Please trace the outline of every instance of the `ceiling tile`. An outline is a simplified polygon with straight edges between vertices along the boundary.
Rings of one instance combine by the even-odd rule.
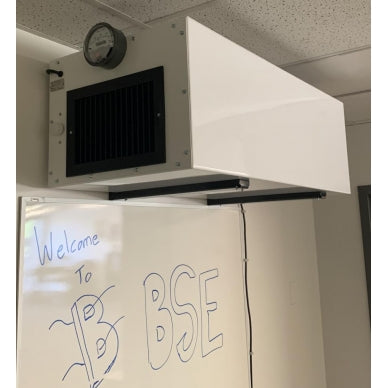
[[[107,12],[96,8],[87,3],[77,0],[17,0],[16,7],[16,20],[18,24],[40,32],[46,35],[69,43],[75,45],[82,43],[89,29],[95,24],[99,22],[107,22],[120,29],[124,28],[128,26],[128,22]]]
[[[216,0],[211,2],[200,0],[100,0],[143,22],[167,16],[191,7],[200,6],[208,2],[208,7],[195,11],[190,10],[189,15],[221,34],[277,65],[370,45],[370,0]],[[82,44],[84,37],[91,26],[104,20],[121,29],[128,29],[128,21],[97,8],[82,0],[17,0],[16,5],[17,23],[55,38],[74,44]]]
[[[278,64],[283,64],[350,49],[370,44],[370,0],[238,0],[233,1],[217,1],[210,8],[191,14],[194,18],[244,47],[254,52],[273,63]]]
[[[208,2],[208,0],[162,0],[130,0],[132,1],[124,0],[103,0],[103,2],[144,22],[147,22],[162,17],[167,16],[185,9],[200,5]]]

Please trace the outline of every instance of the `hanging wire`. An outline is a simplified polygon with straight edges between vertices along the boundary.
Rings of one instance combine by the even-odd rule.
[[[243,224],[243,229],[244,251],[244,274],[245,292],[247,311],[248,316],[249,334],[249,357],[250,365],[249,369],[250,375],[250,388],[253,388],[253,382],[252,359],[253,354],[252,347],[252,323],[250,307],[248,289],[248,262],[247,247],[246,224],[245,210],[243,204],[239,204],[242,216]]]

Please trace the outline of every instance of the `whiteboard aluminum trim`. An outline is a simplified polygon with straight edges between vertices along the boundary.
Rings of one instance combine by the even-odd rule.
[[[18,237],[19,237],[17,255],[17,260],[16,267],[17,265],[16,292],[16,315],[17,313],[16,325],[16,386],[19,387],[18,379],[20,366],[19,363],[20,363],[19,350],[21,346],[21,334],[19,330],[21,319],[22,321],[22,309],[19,309],[19,298],[22,293],[22,287],[23,283],[20,279],[23,272],[24,266],[24,260],[21,258],[24,257],[25,223],[25,218],[26,208],[28,204],[24,197],[19,197],[19,210],[20,212],[19,217],[18,232],[19,230]],[[36,203],[40,201],[36,198],[30,198],[30,203]]]
[[[41,197],[21,197],[21,201],[27,206],[30,204],[42,203],[75,204],[105,205],[113,206],[154,207],[188,208],[199,208],[197,209],[210,208],[206,205],[206,201],[197,199],[192,199],[173,197],[155,197],[149,198],[149,202],[144,199],[140,201],[136,199],[130,200],[121,200],[113,201],[96,199],[96,200],[87,199],[67,198]],[[230,207],[222,206],[223,209],[233,209]],[[221,206],[213,206],[214,209],[221,208]],[[171,199],[171,203],[165,201]],[[180,199],[183,203],[178,203]],[[233,210],[238,211],[238,208]]]

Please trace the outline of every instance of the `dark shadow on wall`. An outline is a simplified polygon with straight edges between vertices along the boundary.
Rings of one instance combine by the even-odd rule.
[[[366,276],[368,296],[369,310],[370,320],[371,318],[371,185],[366,185],[364,186],[358,186],[358,193],[360,212],[361,223],[363,244],[364,255]]]

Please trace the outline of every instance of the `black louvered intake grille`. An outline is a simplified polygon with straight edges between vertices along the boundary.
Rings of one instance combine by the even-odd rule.
[[[133,167],[137,167],[165,162],[165,132],[163,67],[153,69],[118,78],[67,92],[67,176],[73,176]]]
[[[109,159],[113,159],[154,152],[155,148],[155,113],[153,103],[153,82],[148,82],[142,84],[115,90],[110,92],[83,98],[75,101],[75,160],[76,164],[96,162]]]

